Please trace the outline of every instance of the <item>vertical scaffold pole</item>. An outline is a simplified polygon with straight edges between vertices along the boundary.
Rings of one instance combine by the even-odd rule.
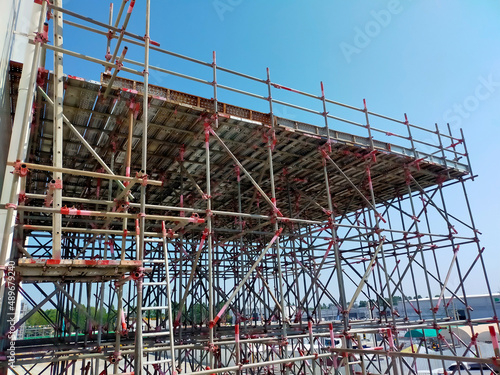
[[[145,43],[144,78],[143,101],[143,122],[142,145],[142,154],[141,173],[147,175],[147,159],[148,137],[148,99],[149,79],[149,56],[150,34],[150,0],[146,0],[146,20],[145,35],[144,39]],[[142,375],[143,338],[142,335],[142,308],[143,302],[142,277],[137,280],[137,306],[136,329],[135,364],[135,375]],[[139,246],[138,247],[139,255],[138,259],[143,262],[145,250],[144,232],[146,228],[145,223],[146,187],[143,183],[141,186],[140,218],[141,225]]]
[[[63,54],[59,52],[54,51],[54,93],[53,100],[54,104],[53,123],[53,165],[57,168],[63,168],[62,160],[63,156],[63,99],[64,95],[63,68]],[[56,211],[53,216],[52,253],[52,259],[61,259],[62,225],[62,214]],[[54,47],[63,48],[63,25],[62,12],[54,9]],[[55,188],[53,194],[53,208],[62,209],[62,187],[63,179],[62,172],[57,171],[52,175],[55,182]],[[62,0],[54,0],[54,5],[62,8]]]
[[[498,318],[498,313],[493,297],[490,282],[487,273],[486,269],[485,262],[483,255],[484,248],[481,248],[478,237],[479,232],[477,228],[472,214],[472,210],[466,188],[465,181],[462,179],[460,179],[464,196],[472,228],[474,232],[475,237],[475,241],[484,277],[489,296],[490,302],[496,323],[497,328],[500,333],[500,324]],[[472,176],[472,170],[471,173]]]
[[[344,330],[347,331],[349,327],[348,315],[345,315],[344,312],[347,311],[347,303],[341,263],[340,251],[337,238],[336,227],[334,226],[335,222],[335,215],[333,211],[333,206],[329,183],[329,178],[326,163],[326,159],[323,159],[323,168],[325,181],[325,185],[329,214],[328,220],[331,222],[332,240],[334,244],[335,264],[340,297],[340,304],[343,310],[343,320]],[[323,114],[325,122],[325,127],[327,131],[327,144],[329,148],[331,143],[326,106],[326,101],[324,93],[324,86],[322,81],[321,83],[321,87],[323,107]]]
[[[268,156],[272,201],[274,205],[275,215],[278,213],[276,198],[273,164],[273,152],[275,136],[275,120],[273,110],[273,102],[272,98],[270,74],[269,68],[267,68],[268,97],[270,108],[270,116],[272,137],[268,137]],[[288,314],[287,310],[284,297],[283,284],[284,283],[282,270],[280,248],[279,236],[275,241],[276,259],[278,270],[278,276],[280,299],[281,306],[282,328],[283,341],[287,342],[288,333],[287,335]],[[284,358],[288,358],[288,350],[287,345],[284,345]],[[279,229],[278,222],[275,220],[274,227],[274,231],[277,233]],[[285,367],[285,373],[288,374],[289,368]]]
[[[363,99],[364,109],[365,116],[366,122],[366,126],[368,133],[369,141],[372,152],[373,151],[375,150],[374,145],[372,133],[369,120],[369,116],[366,103],[366,99]]]
[[[382,220],[382,215],[377,215],[375,195],[371,178],[371,173],[370,164],[368,164],[366,169],[366,173],[368,180],[368,184],[370,192],[371,199],[371,203],[373,208],[375,220],[375,225],[378,241],[380,245],[380,251],[384,272],[385,281],[388,295],[388,299],[389,305],[391,309],[392,329],[395,330],[397,329],[395,316],[394,315],[393,292],[390,283],[390,277],[388,273],[387,263],[383,245],[384,239],[380,232],[380,223]],[[398,375],[398,368],[394,358],[393,361],[394,374]],[[403,365],[400,358],[399,361],[401,369],[403,369]],[[391,344],[391,348],[394,344],[391,338],[390,346]],[[398,339],[396,335],[396,343]],[[367,124],[368,122],[368,115],[367,117]],[[365,107],[366,109],[366,102]]]
[[[214,368],[214,354],[212,350],[214,341],[214,331],[217,325],[213,324],[214,318],[214,303],[213,280],[213,264],[212,231],[212,224],[211,211],[212,207],[211,190],[211,182],[210,155],[209,130],[210,122],[205,122],[205,138],[206,160],[206,198],[207,202],[206,206],[207,214],[206,221],[208,233],[207,238],[208,264],[209,304],[208,306],[210,327],[209,331],[210,363],[210,368]],[[218,129],[217,87],[216,78],[216,54],[214,50],[213,55],[213,75],[214,97],[214,113],[213,117],[215,128]]]
[[[176,373],[175,366],[174,334],[173,330],[174,328],[174,319],[172,311],[172,292],[170,283],[169,260],[167,238],[167,234],[166,229],[165,222],[162,222],[162,232],[163,246],[165,266],[165,280],[167,297],[169,329],[170,350],[171,372],[172,375]]]

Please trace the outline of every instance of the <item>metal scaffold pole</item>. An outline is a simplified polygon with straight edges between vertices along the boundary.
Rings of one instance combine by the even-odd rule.
[[[274,231],[277,233],[282,233],[278,225],[277,217],[282,216],[278,208],[277,202],[274,176],[273,155],[273,150],[276,144],[276,140],[275,117],[273,111],[273,106],[270,73],[269,68],[267,68],[268,97],[270,108],[270,120],[271,124],[270,131],[271,133],[266,146],[268,151],[268,159],[270,179],[271,196],[271,200],[273,208],[274,222]],[[279,237],[276,240],[274,251],[276,252],[276,259],[278,275],[278,287],[280,299],[281,309],[282,338],[283,342],[287,342],[288,333],[287,331],[289,322],[288,311],[285,300],[284,293],[284,281],[281,257],[282,257],[280,246]],[[282,357],[288,358],[288,345],[284,345]],[[285,373],[288,374],[289,367],[285,367]]]
[[[143,72],[144,82],[142,110],[142,148],[141,175],[147,177],[147,160],[148,138],[149,106],[148,87],[149,89],[149,64],[150,24],[150,0],[146,0],[146,15],[144,60],[144,70]],[[142,314],[143,298],[143,278],[141,274],[137,281],[137,302],[136,325],[135,375],[143,375],[143,339],[142,335],[143,327],[143,318]],[[140,213],[140,235],[138,247],[138,260],[143,262],[145,251],[145,236],[146,222],[145,218],[146,204],[146,185],[142,184],[141,187]]]
[[[63,70],[63,54],[54,50],[54,96],[53,100],[54,104],[54,119],[53,124],[54,128],[53,133],[53,154],[54,152],[53,166],[57,168],[62,168],[63,152],[63,97],[64,93]],[[52,258],[57,259],[61,259],[62,229],[62,214],[56,211],[53,215],[53,243]],[[62,172],[58,171],[53,173],[53,207],[58,209],[62,208],[62,197],[63,177]],[[54,29],[54,47],[63,48],[63,14],[55,9],[53,17]],[[62,0],[55,0],[54,5],[58,7],[62,7]]]

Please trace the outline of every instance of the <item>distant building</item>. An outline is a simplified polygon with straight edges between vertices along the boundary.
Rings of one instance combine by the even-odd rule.
[[[341,320],[343,317],[339,313],[338,307],[331,305],[326,309],[321,309],[321,317],[323,321]],[[366,319],[370,318],[370,313],[368,307],[353,307],[349,313],[349,319]]]
[[[22,318],[28,313],[28,308],[30,307],[28,305],[21,296],[19,296],[21,300],[18,304],[19,308],[19,314],[17,320],[21,319]],[[24,339],[25,335],[26,324],[22,324],[19,328],[17,332],[17,339]]]
[[[436,318],[450,317],[457,320],[467,320],[467,309],[469,310],[471,319],[482,319],[497,316],[500,311],[500,293],[493,293],[492,300],[488,294],[467,296],[467,305],[465,305],[465,301],[462,296],[455,297],[451,299],[449,296],[442,299],[436,314]],[[438,297],[428,298],[411,299],[411,300],[399,303],[397,307],[400,315],[405,315],[405,310],[410,320],[416,320],[421,319],[415,310],[420,310],[422,319],[432,319],[433,315],[431,308],[431,303],[435,307],[438,301]]]
[[[500,310],[500,293],[492,293],[493,304],[488,294],[467,296],[467,303],[469,307],[471,319],[478,319],[489,318],[495,316],[499,316]],[[420,298],[400,301],[394,306],[400,316],[408,316],[410,321],[423,319],[430,320],[434,317],[431,310],[431,298]],[[450,317],[455,320],[467,320],[467,306],[465,306],[463,297],[459,296],[452,299],[448,296],[443,298],[440,302],[439,307],[436,313],[436,318],[441,318]],[[326,321],[341,320],[342,318],[337,307],[331,304],[326,308],[322,308],[320,312],[321,316],[321,320]],[[247,307],[245,313],[247,318],[256,321],[264,319],[269,319],[269,312],[260,307]],[[371,319],[370,309],[368,306],[358,307],[354,306],[349,313],[349,319]],[[292,321],[297,320],[307,321],[307,313],[301,310],[297,310],[296,306],[288,306],[288,315]],[[432,297],[432,306],[436,306],[438,299],[437,297]],[[372,312],[374,318],[380,318],[376,308]],[[391,316],[391,312],[388,308],[386,311],[387,316]],[[422,311],[420,317],[414,309]],[[318,313],[312,318],[319,319]]]

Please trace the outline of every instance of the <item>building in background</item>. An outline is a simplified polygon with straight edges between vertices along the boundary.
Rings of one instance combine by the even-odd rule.
[[[491,296],[487,294],[477,295],[468,295],[466,299],[471,320],[472,319],[482,319],[495,316],[494,306],[496,307],[496,311],[500,311],[500,293],[493,293]],[[422,319],[430,320],[434,318],[431,309],[431,303],[435,307],[439,297],[434,297],[433,299],[425,298],[413,299],[409,301],[401,302],[397,306],[399,311],[405,310],[408,315],[409,319],[417,319],[420,315]],[[442,300],[436,313],[437,317],[442,318],[449,317],[455,320],[467,320],[467,313],[463,303],[458,301],[459,299],[464,300],[464,296],[458,296],[451,299],[447,296]],[[420,309],[421,315],[417,314],[414,308]]]

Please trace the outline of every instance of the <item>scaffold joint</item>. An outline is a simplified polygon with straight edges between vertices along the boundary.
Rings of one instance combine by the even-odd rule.
[[[61,179],[55,179],[57,180],[52,180],[49,184],[49,190],[57,190],[55,189],[61,190],[63,187],[63,183]]]
[[[18,204],[22,204],[22,203],[26,202],[27,198],[26,197],[26,193],[22,192],[20,194],[19,192],[18,200]]]
[[[49,25],[46,21],[43,26],[43,30],[41,33],[36,31],[34,41],[37,43],[45,44],[46,43],[49,41],[48,37],[48,33]]]
[[[141,180],[142,180],[141,183],[142,186],[147,186],[148,182],[148,175],[144,173],[141,171],[137,172],[136,173],[136,179]]]
[[[121,352],[115,352],[109,356],[108,359],[110,363],[116,363],[122,358],[121,356]]]
[[[144,268],[140,267],[137,267],[131,274],[131,278],[134,280],[139,280],[143,278],[144,276],[144,272],[143,274]]]
[[[113,212],[124,212],[128,210],[129,208],[130,203],[128,201],[120,200],[116,200],[115,198],[114,203]]]
[[[198,217],[200,216],[196,213],[193,213],[189,219],[189,222],[197,224],[201,224],[205,222],[205,219]]]
[[[26,165],[27,164],[22,163],[21,161],[17,160],[14,165],[14,171],[11,173],[16,174],[17,174],[21,177],[26,177],[29,171]]]

